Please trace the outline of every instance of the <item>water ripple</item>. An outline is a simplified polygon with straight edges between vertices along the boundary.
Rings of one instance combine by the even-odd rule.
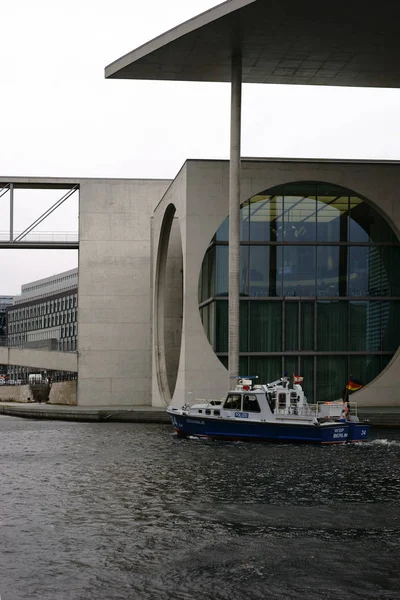
[[[397,599],[400,580],[397,564],[400,550],[400,431],[374,431],[374,439],[367,444],[329,448],[288,445],[260,445],[202,440],[180,440],[173,435],[169,426],[122,424],[47,423],[0,417],[0,518],[1,566],[0,593],[3,600],[100,600],[124,599],[155,600],[297,599],[303,596],[310,600]]]

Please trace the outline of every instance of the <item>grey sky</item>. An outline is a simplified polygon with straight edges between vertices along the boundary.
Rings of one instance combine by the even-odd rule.
[[[0,0],[0,21],[3,25],[0,40],[0,75],[2,83],[0,97],[2,142],[0,152],[0,172],[1,176],[130,177],[173,177],[187,157],[227,158],[229,145],[229,85],[219,84],[104,80],[104,66],[173,26],[217,4],[206,0],[148,0],[144,3],[124,0]],[[243,156],[400,159],[400,90],[246,85],[243,92]],[[76,266],[77,252],[24,251],[0,251],[2,270],[0,294],[17,293],[22,283]],[[47,208],[52,199],[20,194],[17,200],[17,219],[15,229],[21,229]],[[44,231],[72,231],[77,229],[76,206],[70,201],[58,216],[42,226]],[[3,232],[8,226],[6,201],[3,207]]]

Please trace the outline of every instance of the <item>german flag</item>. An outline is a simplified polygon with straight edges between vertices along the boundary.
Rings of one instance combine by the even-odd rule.
[[[365,386],[358,380],[352,377],[350,377],[347,386],[346,386],[349,391],[355,391],[360,389]]]

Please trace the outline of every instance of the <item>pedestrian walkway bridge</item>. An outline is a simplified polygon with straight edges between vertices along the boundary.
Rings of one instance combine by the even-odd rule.
[[[10,347],[0,347],[0,364],[7,365],[17,365],[42,370],[52,370],[59,371],[78,372],[78,357],[76,352],[66,352],[42,350],[28,348]]]

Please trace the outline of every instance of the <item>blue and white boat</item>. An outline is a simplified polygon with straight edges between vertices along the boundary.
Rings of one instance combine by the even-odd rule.
[[[230,440],[242,440],[270,442],[301,442],[321,444],[340,444],[367,440],[370,427],[368,423],[360,422],[357,415],[357,408],[355,402],[322,402],[315,404],[308,403],[301,385],[294,382],[303,379],[299,377],[289,378],[285,376],[267,385],[253,385],[253,379],[247,378],[239,379],[237,385],[221,400],[203,400],[190,406],[186,404],[180,408],[169,406],[167,411],[178,436],[184,437],[191,436]]]

